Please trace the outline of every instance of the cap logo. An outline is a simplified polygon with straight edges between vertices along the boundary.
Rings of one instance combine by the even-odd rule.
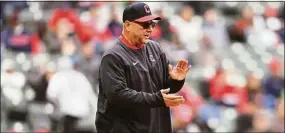
[[[149,6],[148,5],[144,5],[144,10],[145,8],[146,13],[150,13],[151,12]]]

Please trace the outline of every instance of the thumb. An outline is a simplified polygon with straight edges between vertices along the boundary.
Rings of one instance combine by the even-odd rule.
[[[162,93],[166,94],[167,93],[171,90],[169,88],[167,89],[162,89],[161,92]]]
[[[171,66],[169,63],[168,68],[169,73],[171,73],[172,69],[172,64]]]

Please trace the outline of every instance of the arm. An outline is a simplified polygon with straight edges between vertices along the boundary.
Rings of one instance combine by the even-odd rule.
[[[60,94],[60,93],[62,90],[67,88],[66,83],[67,85],[65,78],[58,74],[55,74],[51,79],[48,84],[46,95],[48,100],[53,103],[53,104],[57,106]]]
[[[176,93],[181,90],[181,89],[183,86],[184,85],[185,79],[178,81],[180,80],[175,80],[170,77],[169,77],[168,81],[170,90],[170,93]]]
[[[96,112],[97,110],[97,106],[98,98],[94,91],[90,82],[85,75],[82,74],[84,73],[80,73],[80,74],[82,78],[80,81],[81,85],[80,85],[82,89],[86,89],[83,91],[85,91],[85,95],[88,100],[90,106],[92,110],[92,112]]]
[[[145,106],[151,108],[156,107],[160,107],[165,106],[165,105],[161,92],[159,91],[155,93],[148,93],[140,91],[140,92],[133,89],[127,87],[125,74],[124,70],[123,65],[120,60],[116,59],[114,56],[110,55],[106,55],[102,60],[99,72],[99,77],[100,87],[101,87],[104,94],[107,98],[109,103],[114,104],[121,106],[132,107],[138,107]]]
[[[176,80],[172,79],[169,73],[169,62],[166,58],[166,55],[164,53],[160,56],[163,56],[161,57],[164,67],[163,72],[165,76],[164,77],[164,83],[163,88],[170,88],[170,92],[168,93],[177,93],[183,86],[185,81],[185,77],[183,80]]]

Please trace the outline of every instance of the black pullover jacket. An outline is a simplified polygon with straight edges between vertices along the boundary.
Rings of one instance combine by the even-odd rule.
[[[97,131],[100,133],[118,132],[141,133],[168,133],[172,132],[170,113],[170,109],[166,107],[160,90],[163,89],[170,88],[170,93],[176,93],[181,89],[184,83],[185,79],[180,81],[172,80],[169,75],[168,70],[168,61],[164,52],[159,44],[151,40],[140,48],[135,47],[129,43],[122,35],[120,37],[116,44],[103,55],[99,70],[99,93],[98,106],[95,123]]]

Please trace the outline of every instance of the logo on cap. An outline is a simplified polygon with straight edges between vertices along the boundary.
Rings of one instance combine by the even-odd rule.
[[[148,5],[144,5],[144,10],[145,8],[146,13],[150,13],[151,12],[149,6]]]

